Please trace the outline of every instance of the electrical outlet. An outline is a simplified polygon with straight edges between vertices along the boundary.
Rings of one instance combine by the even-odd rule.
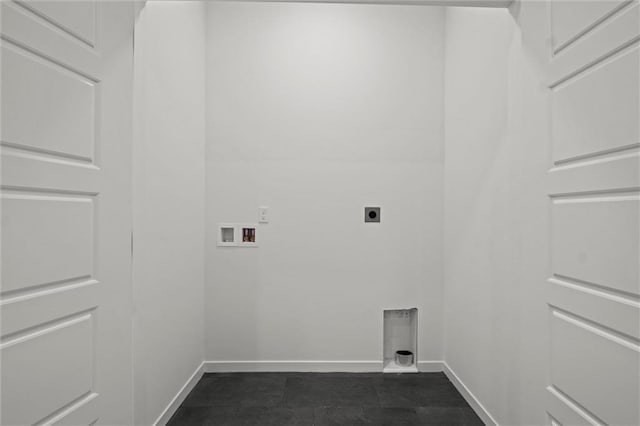
[[[364,210],[364,221],[367,222],[376,222],[374,223],[380,222],[380,207],[365,207]]]

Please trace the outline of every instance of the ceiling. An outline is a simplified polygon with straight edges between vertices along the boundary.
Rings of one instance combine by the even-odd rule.
[[[234,0],[237,1],[258,1],[281,2],[314,3],[356,3],[363,4],[418,5],[443,6],[474,7],[483,7],[504,8],[509,6],[513,0]]]

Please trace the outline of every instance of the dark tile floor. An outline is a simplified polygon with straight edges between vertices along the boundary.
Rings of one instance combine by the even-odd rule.
[[[484,425],[443,373],[398,374],[356,373],[225,373],[221,374],[205,374],[169,422],[169,426],[216,425],[296,426],[319,425]]]

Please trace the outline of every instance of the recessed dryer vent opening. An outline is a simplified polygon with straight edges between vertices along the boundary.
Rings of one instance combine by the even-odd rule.
[[[383,372],[388,373],[417,373],[417,315],[418,311],[416,307],[406,309],[384,310],[383,363],[384,365]]]

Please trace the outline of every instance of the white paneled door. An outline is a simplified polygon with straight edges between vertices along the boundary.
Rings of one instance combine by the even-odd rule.
[[[2,264],[1,311],[2,401],[0,422],[4,425],[58,424],[90,424],[123,425],[132,423],[131,294],[131,212],[132,56],[133,4],[129,2],[86,1],[3,1],[1,8],[1,199],[2,219],[1,252]]]
[[[551,44],[549,74],[552,154],[549,182],[551,226],[551,276],[548,281],[550,364],[547,404],[550,425],[636,425],[640,424],[640,158],[639,108],[640,88],[640,15],[638,1],[580,1],[552,0],[550,4]]]

